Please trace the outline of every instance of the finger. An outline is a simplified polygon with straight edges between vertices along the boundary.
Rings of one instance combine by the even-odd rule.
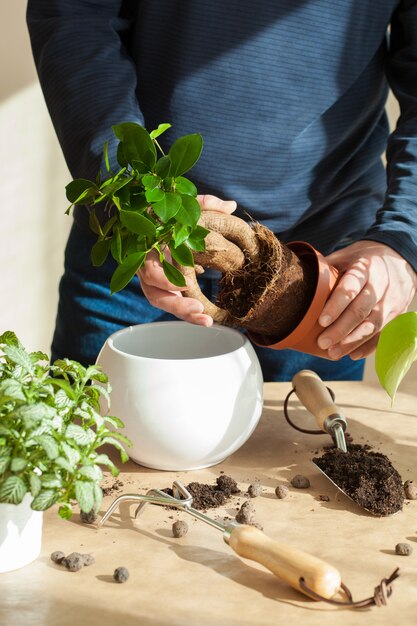
[[[368,341],[363,344],[356,350],[355,350],[348,355],[353,360],[359,360],[367,357],[371,355],[376,349],[378,342],[380,334],[379,333],[373,337]]]
[[[203,313],[204,309],[203,304],[194,298],[184,297],[180,294],[167,291],[148,285],[143,285],[142,288],[146,297],[151,304],[157,308],[169,313],[182,320],[206,326],[211,326],[213,322],[211,317]]]
[[[358,261],[347,270],[341,277],[338,283],[324,307],[319,319],[319,324],[324,327],[330,326],[343,312],[349,306],[362,290],[368,281],[369,275],[369,261],[364,259]]]
[[[198,195],[197,198],[200,204],[201,210],[213,210],[230,214],[234,212],[237,207],[237,203],[234,201],[226,201],[219,198],[213,195],[208,194],[204,195]]]

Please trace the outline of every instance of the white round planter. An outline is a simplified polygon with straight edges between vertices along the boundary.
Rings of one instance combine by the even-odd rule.
[[[246,336],[235,330],[218,325],[208,328],[177,321],[132,326],[115,333],[105,342],[97,361],[107,375],[112,388],[110,414],[119,417],[125,424],[123,431],[133,442],[133,447],[126,449],[132,460],[142,465],[159,470],[185,470],[198,469],[219,463],[238,449],[251,435],[261,416],[263,400],[263,379],[257,355]]]
[[[42,532],[43,512],[37,511],[33,511],[30,507],[32,500],[31,494],[26,494],[22,502],[17,505],[0,503],[0,573],[6,572],[21,568],[35,560],[39,555],[41,550]]]

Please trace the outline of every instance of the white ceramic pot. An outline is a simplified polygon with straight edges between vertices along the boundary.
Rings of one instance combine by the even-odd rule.
[[[21,568],[35,560],[39,555],[41,550],[42,532],[43,512],[37,511],[33,511],[30,507],[32,500],[31,494],[26,494],[21,503],[17,505],[0,503],[0,573],[3,573]]]
[[[142,465],[159,470],[192,470],[215,465],[233,453],[249,438],[261,416],[263,400],[263,379],[257,355],[246,336],[235,330],[219,325],[208,328],[177,321],[132,326],[114,333],[104,344],[97,361],[107,375],[112,388],[110,413],[122,419],[125,424],[123,431],[133,442],[133,447],[127,450],[132,460]]]

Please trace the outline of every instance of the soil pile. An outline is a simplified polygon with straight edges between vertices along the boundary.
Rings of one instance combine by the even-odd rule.
[[[193,498],[192,507],[198,510],[206,510],[212,508],[216,508],[225,504],[232,494],[240,493],[240,491],[235,480],[229,476],[221,475],[216,480],[216,485],[210,485],[196,482],[192,482],[186,485],[186,489],[190,492]],[[172,489],[168,488],[162,490],[170,495],[174,495]]]
[[[336,448],[328,450],[320,457],[313,458],[313,462],[343,491],[361,506],[377,516],[387,516],[401,510],[404,500],[404,492],[401,477],[396,469],[392,465],[388,457],[380,453],[371,451],[370,447],[366,445],[350,444],[346,453]]]

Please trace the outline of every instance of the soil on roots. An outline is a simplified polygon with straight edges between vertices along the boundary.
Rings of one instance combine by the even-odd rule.
[[[259,255],[254,259],[250,259],[241,270],[223,275],[216,304],[230,313],[230,325],[238,325],[251,331],[268,336],[277,341],[286,336],[301,322],[313,298],[317,279],[315,269],[298,257],[286,246],[278,241],[273,233],[259,225],[254,225],[259,244]]]

